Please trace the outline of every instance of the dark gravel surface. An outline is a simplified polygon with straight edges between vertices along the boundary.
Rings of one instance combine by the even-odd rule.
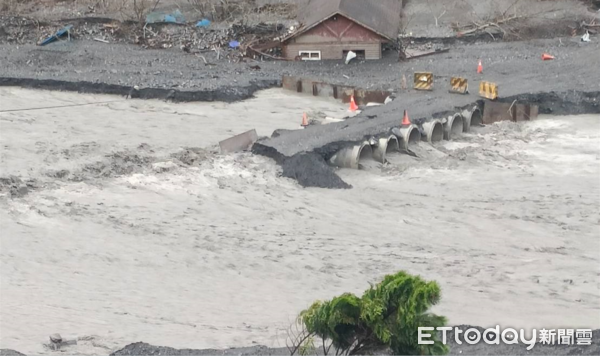
[[[282,75],[287,74],[317,78],[341,84],[345,83],[366,88],[390,88],[400,85],[400,78],[396,79],[395,84],[388,81],[390,70],[397,70],[398,66],[395,56],[390,52],[385,60],[374,63],[354,63],[347,66],[340,62],[293,62],[279,61],[259,62],[252,60],[239,63],[231,63],[227,60],[217,60],[214,52],[202,54],[206,61],[215,65],[206,65],[200,55],[188,54],[178,49],[158,50],[147,50],[135,45],[123,44],[108,44],[86,41],[62,41],[45,46],[0,44],[0,62],[4,64],[0,70],[0,77],[9,78],[25,78],[111,84],[131,87],[188,90],[216,90],[226,87],[239,86],[243,87],[254,81],[261,80],[281,80]],[[250,68],[257,65],[261,68],[257,70]]]
[[[123,44],[108,44],[86,41],[62,41],[45,46],[0,44],[0,78],[24,78],[99,83],[145,88],[162,88],[184,90],[212,90],[235,86],[245,86],[254,81],[279,79],[286,74],[318,79],[334,84],[354,85],[366,89],[400,89],[403,73],[410,83],[413,71],[434,71],[438,90],[433,93],[436,98],[444,95],[449,76],[462,75],[474,81],[483,79],[497,82],[501,87],[501,97],[542,90],[551,86],[553,91],[598,87],[597,75],[598,69],[594,60],[600,55],[599,40],[595,37],[593,42],[585,44],[574,38],[513,42],[454,44],[448,53],[398,63],[394,52],[388,52],[382,61],[354,62],[346,66],[340,61],[306,62],[288,62],[282,61],[229,63],[226,59],[217,60],[214,52],[203,54],[206,60],[216,65],[205,65],[203,59],[175,48],[167,50],[147,50],[135,45]],[[557,56],[555,61],[542,62],[540,58],[543,51]],[[484,76],[476,76],[475,71],[479,57],[483,60]],[[260,66],[259,70],[251,69],[256,65]]]

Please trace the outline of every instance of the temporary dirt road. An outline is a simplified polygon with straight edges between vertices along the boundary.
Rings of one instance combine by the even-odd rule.
[[[255,126],[262,136],[277,128],[297,128],[299,113],[309,106],[334,115],[346,115],[343,106],[270,91],[252,100],[233,104],[177,104],[133,100],[55,110],[20,111],[0,113],[2,175],[16,175],[28,189],[4,189],[0,198],[1,244],[1,346],[30,354],[51,354],[43,345],[51,333],[80,336],[79,344],[65,350],[73,354],[106,354],[137,340],[164,346],[197,348],[253,345],[284,346],[284,331],[297,313],[314,301],[346,292],[359,293],[384,275],[403,269],[441,283],[444,297],[435,312],[448,316],[451,324],[494,325],[517,327],[600,327],[598,199],[600,192],[600,116],[544,117],[526,124],[502,123],[475,130],[456,141],[416,148],[422,159],[398,155],[390,157],[391,165],[364,171],[341,170],[337,173],[355,188],[348,190],[301,189],[295,181],[279,177],[279,168],[268,158],[246,154],[222,156],[209,152],[218,140]],[[2,88],[2,110],[116,100],[120,98]]]

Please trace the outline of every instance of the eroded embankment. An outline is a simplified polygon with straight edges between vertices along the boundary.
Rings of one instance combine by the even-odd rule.
[[[156,99],[169,100],[175,102],[220,101],[229,103],[251,98],[257,91],[282,85],[279,80],[261,80],[251,81],[249,85],[245,86],[225,86],[221,88],[213,90],[189,90],[184,91],[175,89],[153,88],[136,88],[129,86],[81,81],[76,82],[57,80],[48,80],[25,78],[16,78],[0,77],[0,86],[15,86],[33,89],[67,91],[92,94],[105,94],[125,96],[141,99]]]
[[[301,186],[308,187],[335,188],[349,188],[349,185],[337,176],[333,168],[327,164],[334,155],[344,149],[361,144],[373,137],[389,136],[394,128],[400,124],[400,117],[392,110],[369,122],[364,121],[348,121],[341,123],[332,131],[332,139],[328,142],[323,133],[331,128],[327,125],[314,128],[313,131],[299,132],[285,138],[289,133],[279,137],[275,145],[268,140],[256,142],[252,149],[254,153],[266,156],[275,159],[284,169],[284,176],[296,179]],[[500,99],[497,101],[510,103],[515,102],[533,104],[539,106],[539,112],[543,114],[566,115],[600,113],[600,92],[567,91],[517,95]],[[484,108],[484,100],[479,100],[474,103],[449,110],[423,115],[412,122],[421,127],[423,123],[433,119],[443,118],[455,114],[459,114],[470,107]],[[354,133],[345,134],[345,140],[336,140],[333,136],[339,136],[339,131],[348,129],[355,122],[362,128]],[[309,141],[319,142],[313,138],[321,136],[320,142],[311,147],[305,143]],[[358,118],[369,118],[369,111],[360,114]],[[452,126],[449,132],[444,134],[446,139],[452,139],[448,136],[453,131]],[[287,155],[280,151],[283,146]],[[321,129],[323,132],[314,132]],[[293,147],[297,147],[295,152]]]

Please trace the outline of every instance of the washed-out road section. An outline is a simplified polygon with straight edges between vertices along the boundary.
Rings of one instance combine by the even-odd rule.
[[[600,80],[600,69],[591,63],[600,55],[600,47],[598,43],[590,45],[579,43],[574,39],[557,39],[514,44],[479,44],[452,50],[449,54],[428,57],[410,62],[411,72],[403,73],[390,69],[389,76],[395,80],[405,73],[410,87],[412,80],[412,71],[430,71],[434,73],[434,91],[398,90],[396,99],[387,105],[369,108],[352,119],[330,125],[312,127],[256,143],[254,152],[266,155],[282,162],[293,156],[308,153],[315,153],[327,160],[341,148],[363,141],[373,136],[389,134],[391,128],[400,126],[404,110],[408,111],[409,117],[415,121],[439,118],[458,112],[468,106],[472,106],[482,99],[479,95],[479,81],[484,80],[496,83],[499,88],[500,101],[519,101],[539,105],[541,113],[567,114],[600,113]],[[470,95],[449,94],[449,79],[453,76],[462,76],[469,80]],[[302,185],[321,185],[322,179],[315,174],[316,178],[302,181]],[[542,61],[541,55],[546,52],[552,53],[556,59],[551,61]],[[477,61],[480,57],[484,65],[483,74],[476,74]]]

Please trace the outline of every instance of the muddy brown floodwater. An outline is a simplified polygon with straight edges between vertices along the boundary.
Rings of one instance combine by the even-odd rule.
[[[279,177],[280,170],[272,160],[247,153],[222,156],[210,151],[219,140],[254,127],[264,136],[278,128],[297,129],[303,111],[317,110],[337,119],[348,114],[342,104],[268,90],[254,99],[233,104],[176,104],[135,100],[70,108],[0,113],[2,177],[24,189],[3,189],[0,197],[1,247],[1,346],[29,354],[51,354],[44,344],[52,333],[79,336],[79,343],[66,350],[72,354],[107,354],[135,341],[180,348],[218,348],[262,344],[272,347],[285,346],[285,330],[297,313],[314,301],[346,292],[359,293],[386,274],[404,270],[440,282],[444,295],[435,312],[448,316],[450,324],[516,327],[600,327],[600,230],[600,116],[543,117],[524,125],[505,122],[475,129],[452,142],[414,147],[420,158],[392,154],[389,165],[367,165],[368,171],[339,170],[340,176],[355,188],[348,190],[302,189],[292,180]],[[120,98],[1,88],[2,110],[116,100]]]

